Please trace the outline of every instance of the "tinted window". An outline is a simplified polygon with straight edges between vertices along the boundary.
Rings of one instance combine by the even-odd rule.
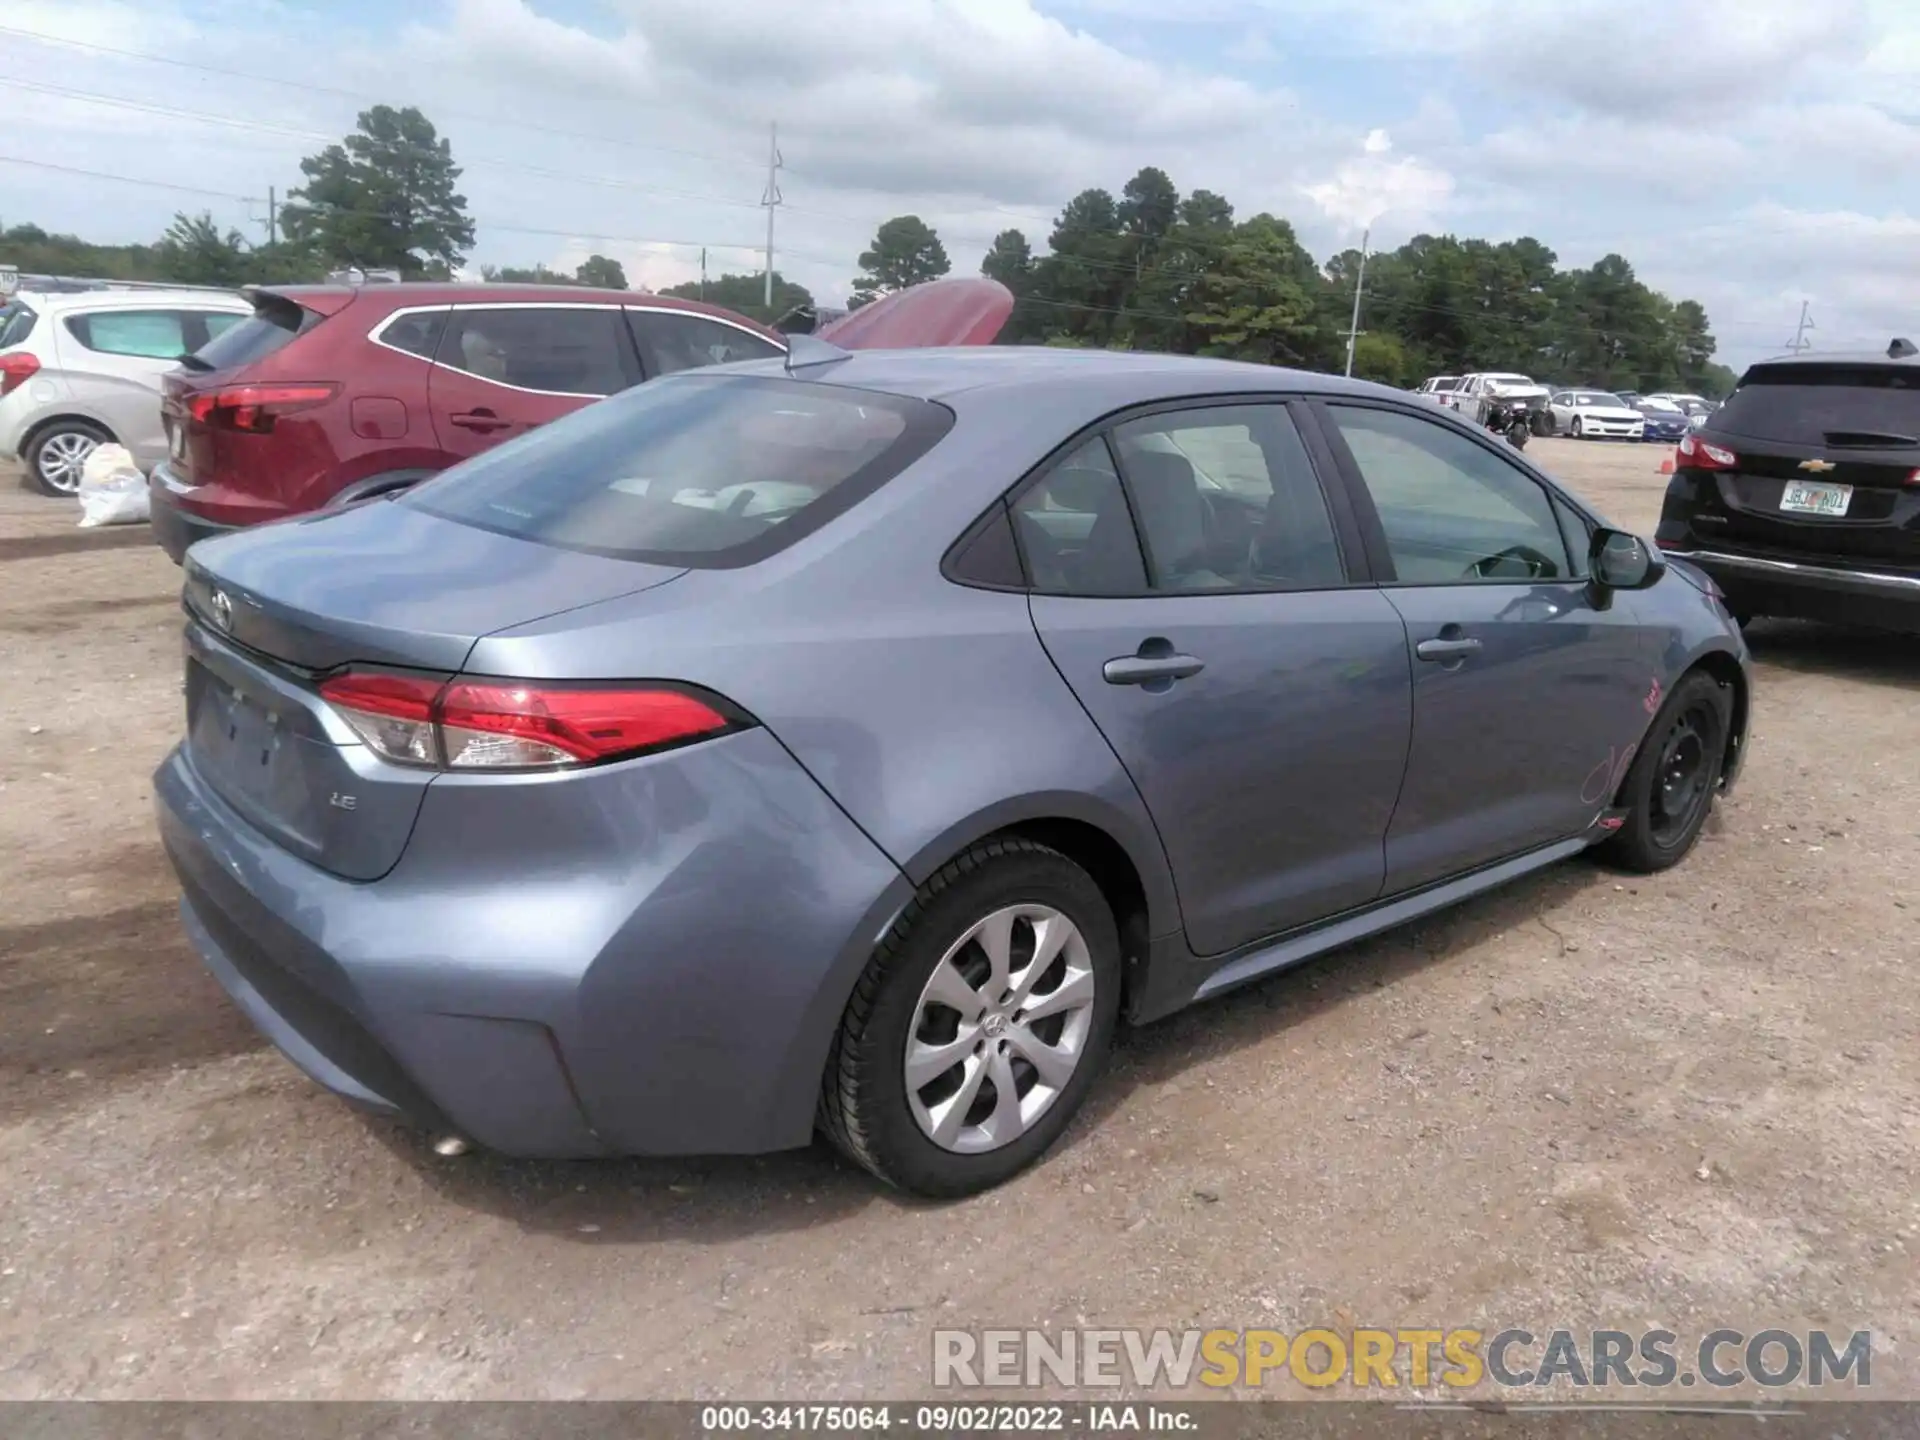
[[[1233,588],[1288,589],[1336,586],[1345,578],[1329,512],[1310,460],[1287,411],[1282,406],[1246,405],[1154,415],[1118,426],[1113,435],[1145,550],[1152,588],[1168,592]]]
[[[1571,577],[1565,541],[1548,492],[1530,476],[1489,449],[1441,424],[1398,412],[1336,405],[1328,407],[1359,469],[1380,520],[1399,581],[1420,584],[1525,581]]]
[[[1146,571],[1124,492],[1105,440],[1096,438],[1083,445],[1022,493],[1012,507],[1016,533],[1034,589],[1050,593],[1084,595],[1138,594],[1146,590]]]
[[[994,507],[953,552],[947,568],[949,577],[962,583],[1008,589],[1025,589],[1026,582],[1008,511],[1004,504],[996,503]]]
[[[397,315],[378,334],[382,343],[428,360],[433,359],[446,325],[449,311],[445,309]]]
[[[0,349],[9,348],[23,343],[31,333],[37,318],[37,313],[22,301],[13,301],[0,308]]]
[[[424,483],[398,502],[486,529],[570,549],[667,564],[729,567],[762,558],[845,510],[925,453],[951,427],[951,412],[925,401],[783,379],[689,375],[642,387],[532,431]]]
[[[266,358],[321,321],[322,317],[291,302],[273,297],[262,297],[251,316],[243,317],[216,335],[194,355],[194,369],[223,369],[250,364]]]
[[[619,309],[608,306],[583,308],[541,307],[455,310],[437,352],[438,363],[517,388],[556,393],[603,396],[624,389],[636,379],[626,367]]]
[[[125,311],[72,315],[65,322],[68,332],[86,348],[98,353],[175,360],[190,349],[185,332],[182,314],[169,311]]]
[[[218,337],[247,317],[228,311],[214,311],[212,312],[194,312],[194,316],[199,320],[209,341]]]
[[[635,308],[627,313],[649,375],[659,375],[728,362],[770,358],[784,353],[778,346],[763,338],[733,326],[700,316],[669,311]]]
[[[1754,366],[1709,423],[1713,430],[1739,436],[1819,447],[1828,444],[1845,444],[1844,440],[1828,441],[1828,435],[1895,436],[1920,440],[1920,368],[1912,365],[1830,364],[1802,363]]]

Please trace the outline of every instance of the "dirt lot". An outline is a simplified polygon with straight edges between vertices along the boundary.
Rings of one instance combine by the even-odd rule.
[[[1627,880],[1583,861],[1130,1036],[1086,1117],[1050,1162],[988,1198],[945,1207],[903,1203],[819,1150],[759,1160],[565,1165],[435,1159],[415,1137],[357,1118],[265,1049],[188,952],[149,813],[148,777],[179,729],[176,573],[143,533],[77,531],[70,506],[29,496],[0,475],[0,1397],[316,1397],[837,1396],[924,1394],[934,1326],[1528,1326],[1875,1330],[1874,1392],[1920,1397],[1920,957],[1911,877],[1920,871],[1920,644],[1828,630],[1756,625],[1761,691],[1747,777],[1687,865],[1655,880]],[[1619,521],[1650,530],[1660,495],[1656,449],[1540,441],[1535,453]]]

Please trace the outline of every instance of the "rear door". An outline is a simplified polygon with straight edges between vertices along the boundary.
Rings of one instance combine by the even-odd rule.
[[[1383,842],[1405,762],[1411,717],[1405,627],[1390,602],[1349,566],[1359,555],[1348,512],[1323,491],[1291,412],[1281,403],[1213,404],[1137,417],[1083,443],[1018,496],[1011,507],[1033,583],[1032,619],[1052,659],[1134,779],[1166,846],[1189,942],[1198,954],[1214,955],[1374,899],[1383,884]]]
[[[428,403],[438,444],[456,460],[467,458],[639,381],[641,370],[618,305],[582,302],[455,306],[448,317],[428,383]]]
[[[1900,365],[1796,363],[1753,367],[1731,398],[1708,421],[1702,437],[1738,456],[1735,469],[1706,474],[1702,482],[1715,484],[1726,521],[1714,534],[1750,548],[1788,550],[1821,556],[1920,563],[1920,483],[1920,366]]]
[[[187,315],[171,306],[80,310],[66,314],[55,329],[54,344],[72,396],[102,419],[143,468],[149,468],[166,455],[166,437],[161,420],[162,377],[199,345],[190,343]]]
[[[1355,483],[1354,502],[1384,594],[1403,618],[1413,678],[1413,728],[1406,774],[1385,846],[1387,891],[1403,892],[1587,830],[1608,804],[1658,697],[1652,657],[1629,595],[1614,595],[1606,609],[1596,609],[1586,579],[1587,527],[1575,510],[1503,452],[1447,422],[1393,407],[1329,401],[1320,412],[1330,442]]]

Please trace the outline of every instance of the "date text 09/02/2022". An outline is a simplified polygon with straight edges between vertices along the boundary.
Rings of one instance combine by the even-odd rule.
[[[1056,1404],[935,1403],[886,1405],[785,1404],[705,1406],[700,1413],[700,1430],[707,1434],[785,1431],[816,1433],[867,1433],[900,1430],[906,1434],[1003,1433],[1061,1433],[1107,1431],[1143,1431],[1181,1433],[1195,1430],[1198,1422],[1190,1407],[1117,1403],[1060,1405]]]

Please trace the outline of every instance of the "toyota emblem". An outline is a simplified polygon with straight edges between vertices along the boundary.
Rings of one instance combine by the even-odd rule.
[[[232,632],[232,604],[228,596],[223,590],[215,589],[211,596],[211,604],[212,616],[219,629],[224,632]]]

